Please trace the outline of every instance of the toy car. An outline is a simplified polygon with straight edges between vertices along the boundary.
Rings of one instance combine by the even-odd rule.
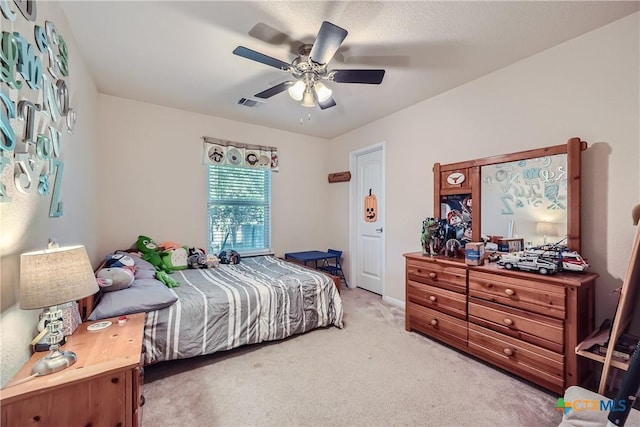
[[[578,252],[574,251],[563,245],[559,244],[551,244],[534,247],[526,250],[527,253],[531,253],[549,261],[556,263],[559,271],[567,271],[582,272],[588,269],[589,265],[581,256]]]
[[[544,275],[557,273],[558,267],[557,263],[544,258],[533,252],[520,251],[502,255],[496,263],[508,270],[514,269],[537,272]]]

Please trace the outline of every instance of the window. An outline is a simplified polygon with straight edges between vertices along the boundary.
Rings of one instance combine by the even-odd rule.
[[[208,220],[209,252],[217,254],[223,249],[233,249],[242,254],[270,253],[271,241],[270,227],[271,221],[270,207],[271,199],[271,170],[216,166],[210,165],[208,173]]]

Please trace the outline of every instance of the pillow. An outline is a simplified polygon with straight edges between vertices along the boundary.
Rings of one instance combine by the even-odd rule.
[[[155,279],[136,279],[128,288],[113,292],[103,293],[100,301],[87,320],[95,320],[142,312],[147,312],[161,309],[172,305],[178,298],[176,294],[159,281]]]

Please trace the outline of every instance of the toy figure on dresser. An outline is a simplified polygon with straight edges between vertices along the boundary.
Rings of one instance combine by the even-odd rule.
[[[446,241],[444,249],[444,254],[449,257],[457,257],[460,253],[462,247],[460,241],[454,238],[453,238]]]
[[[425,255],[435,256],[440,252],[442,244],[441,227],[440,221],[436,218],[431,217],[427,217],[422,224],[421,240],[422,254]]]

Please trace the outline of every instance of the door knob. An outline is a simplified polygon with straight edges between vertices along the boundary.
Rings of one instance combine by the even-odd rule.
[[[382,226],[381,228],[377,228],[376,231],[377,232],[381,233],[383,230]]]

